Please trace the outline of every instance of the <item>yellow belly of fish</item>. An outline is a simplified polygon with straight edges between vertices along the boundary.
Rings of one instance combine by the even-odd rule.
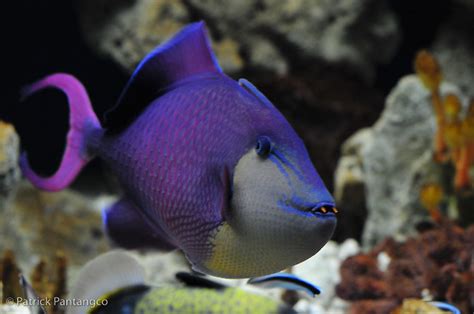
[[[284,256],[281,256],[281,249],[276,248],[272,250],[273,243],[266,245],[265,250],[262,250],[262,244],[256,245],[257,241],[250,241],[242,236],[238,236],[232,228],[226,222],[218,229],[214,243],[214,251],[210,258],[204,265],[215,275],[223,277],[236,278],[244,278],[260,276],[266,274],[277,272],[292,264],[292,260],[286,260]]]

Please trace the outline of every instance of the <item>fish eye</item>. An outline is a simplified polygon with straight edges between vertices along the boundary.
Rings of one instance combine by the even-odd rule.
[[[257,142],[255,148],[258,155],[262,157],[266,157],[267,156],[271,153],[272,149],[272,144],[270,140],[267,136],[260,136],[257,140]]]

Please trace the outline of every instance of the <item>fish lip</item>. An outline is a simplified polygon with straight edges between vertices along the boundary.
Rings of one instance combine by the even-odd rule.
[[[326,219],[332,218],[336,218],[336,214],[332,212],[323,213],[317,212],[313,214],[315,216],[319,218]]]
[[[335,218],[338,211],[335,207],[335,203],[331,203],[323,202],[325,203],[320,203],[312,208],[310,210],[311,213],[320,218],[328,218],[333,217]]]
[[[293,204],[292,202],[291,206],[300,211],[307,213],[311,213],[318,217],[324,218],[335,217],[337,212],[334,202],[329,202],[325,201],[327,202],[319,202],[313,205],[307,206],[302,206],[299,204]],[[326,208],[326,212],[322,212],[322,208]]]
[[[333,207],[335,207],[335,203],[333,202],[321,202],[317,203],[312,207],[309,209],[310,211],[314,208],[329,207],[335,208]]]

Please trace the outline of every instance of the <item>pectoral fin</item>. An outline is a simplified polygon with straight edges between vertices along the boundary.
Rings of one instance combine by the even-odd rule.
[[[286,273],[277,273],[275,274],[269,275],[255,278],[251,278],[248,282],[250,284],[264,288],[282,288],[295,291],[300,290],[305,292],[309,295],[313,297],[321,293],[321,289],[317,286],[294,275]]]
[[[232,178],[230,172],[226,166],[221,176],[221,182],[223,191],[221,203],[221,213],[223,220],[228,220],[231,214],[231,209],[230,205],[232,197]]]
[[[199,288],[216,289],[218,290],[227,288],[228,287],[224,285],[215,281],[209,279],[204,276],[197,275],[185,272],[178,272],[175,276],[177,280],[178,280],[183,283],[188,287]]]
[[[143,211],[136,206],[133,202],[126,199],[122,199],[104,211],[103,218],[104,225],[109,238],[118,246],[128,249],[146,249],[148,248],[168,251],[176,248],[170,241],[163,230],[144,215]]]

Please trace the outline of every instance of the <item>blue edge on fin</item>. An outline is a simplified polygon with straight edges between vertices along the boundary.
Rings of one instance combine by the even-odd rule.
[[[461,314],[460,310],[458,309],[454,306],[448,303],[436,301],[432,301],[428,303],[432,305],[433,305],[444,311],[449,311],[454,314]]]
[[[251,278],[247,283],[257,286],[265,285],[270,288],[283,288],[291,290],[302,290],[308,293],[312,297],[321,293],[321,289],[317,286],[311,283],[292,274],[286,273],[278,273],[269,275],[255,278]]]

